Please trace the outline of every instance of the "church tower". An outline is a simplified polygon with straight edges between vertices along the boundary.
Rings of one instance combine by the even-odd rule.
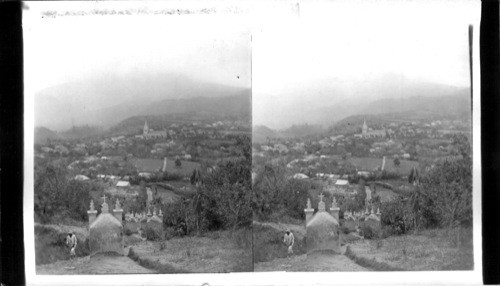
[[[363,137],[365,137],[366,139],[368,128],[368,127],[366,123],[366,119],[364,119],[364,121],[362,129],[362,133]]]
[[[148,123],[147,125],[147,121],[146,119],[143,130],[143,135],[144,135],[148,134],[149,130]]]

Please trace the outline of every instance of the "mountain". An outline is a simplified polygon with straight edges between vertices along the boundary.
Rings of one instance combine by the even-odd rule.
[[[437,97],[414,96],[407,98],[390,98],[378,100],[371,103],[361,110],[360,113],[365,114],[373,114],[396,113],[415,111],[415,112],[423,114],[439,114],[445,116],[467,116],[471,111],[471,105],[470,92],[467,90],[462,90],[453,95]]]
[[[105,74],[75,82],[71,82],[45,89],[35,95],[35,118],[36,126],[43,126],[57,130],[67,129],[74,125],[96,125],[104,127],[109,127],[131,116],[140,115],[148,115],[175,112],[182,112],[197,111],[202,107],[210,111],[211,110],[202,104],[210,104],[204,98],[225,98],[242,96],[246,95],[250,99],[250,89],[197,81],[191,79],[187,76],[169,73],[159,74],[136,73],[123,75],[117,74],[111,75]],[[241,104],[240,100],[234,100],[228,99],[220,108],[216,108],[212,105],[211,111],[219,112],[223,107],[244,109],[242,105],[238,107],[233,105]],[[182,99],[199,98],[189,102]],[[248,103],[247,110],[251,108]]]
[[[272,139],[273,138],[280,138],[281,136],[278,132],[271,129],[267,127],[262,125],[257,125],[259,126],[253,126],[252,131],[252,140],[253,142],[262,143],[266,142],[268,138]]]
[[[284,137],[291,138],[307,136],[316,135],[320,134],[324,131],[321,125],[320,125],[301,124],[303,125],[293,125],[290,127],[280,132],[280,134]]]
[[[395,99],[393,98],[377,100],[367,105],[361,110],[359,114],[349,116],[335,123],[330,130],[342,133],[359,133],[364,120],[370,123],[370,127],[377,128],[381,128],[385,123],[396,121],[414,121],[434,119],[436,120],[445,119],[452,119],[471,120],[471,105],[470,94],[464,90],[464,92],[452,96],[430,97],[418,96],[407,98],[401,98]]]
[[[49,140],[59,139],[59,135],[55,132],[45,127],[36,127],[34,133],[34,139],[35,143],[41,144],[45,143]]]
[[[295,138],[320,134],[325,131],[320,125],[314,125],[305,124],[301,125],[294,125],[289,128],[282,130],[273,130],[265,125],[254,126],[252,130],[252,141],[258,143],[262,143],[266,142],[269,137],[269,139],[278,138]]]
[[[363,114],[395,112],[399,110],[410,110],[419,106],[412,103],[408,106],[401,106],[406,98],[430,97],[435,98],[450,96],[466,96],[470,95],[470,89],[412,79],[393,73],[372,76],[347,80],[336,78],[316,80],[307,84],[300,84],[283,87],[279,94],[265,94],[256,89],[255,101],[253,105],[255,110],[253,121],[255,125],[263,125],[276,129],[283,129],[294,125],[307,124],[318,124],[324,126],[329,126],[334,122],[355,114]],[[377,106],[373,104],[379,100],[392,99],[394,104],[388,104],[390,101],[382,102]]]
[[[248,90],[238,95],[218,98],[210,98],[200,97],[170,100],[164,100],[153,103],[141,109],[138,115],[131,116],[112,126],[110,130],[112,134],[117,135],[129,134],[133,132],[140,132],[144,125],[146,119],[150,127],[159,126],[180,122],[210,119],[221,120],[229,118],[251,121],[251,100],[249,91]]]

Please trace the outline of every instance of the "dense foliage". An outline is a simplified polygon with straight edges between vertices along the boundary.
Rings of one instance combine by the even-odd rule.
[[[69,179],[66,173],[66,168],[53,164],[52,165],[40,166],[35,169],[34,194],[34,207],[36,218],[42,222],[50,222],[52,218],[63,215],[72,219],[83,221],[87,221],[87,210],[91,199],[90,194],[91,191],[102,191],[100,186],[96,184]]]
[[[253,186],[253,209],[254,213],[258,219],[266,220],[274,213],[281,213],[297,219],[304,219],[304,214],[303,208],[308,197],[308,192],[311,187],[310,182],[303,180],[291,179],[287,179],[285,167],[280,165],[266,165],[263,172],[258,175]]]
[[[219,162],[213,170],[202,178],[203,184],[197,187],[197,193],[189,198],[182,198],[176,202],[165,206],[164,224],[168,227],[173,227],[177,228],[179,233],[189,234],[194,231],[200,233],[208,230],[231,229],[250,226],[252,218],[251,201],[251,160],[250,153],[245,151],[250,147],[249,139],[239,139],[238,145],[242,151],[239,158]]]

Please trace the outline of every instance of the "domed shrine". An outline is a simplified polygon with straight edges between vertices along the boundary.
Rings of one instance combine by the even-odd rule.
[[[116,202],[115,207],[112,213],[109,212],[109,207],[106,201],[106,195],[103,198],[103,203],[101,206],[101,214],[97,217],[97,212],[94,208],[94,204],[91,200],[90,209],[88,212],[89,220],[89,240],[90,256],[99,253],[114,252],[123,255],[124,251],[122,217],[123,209],[122,209],[118,200]]]
[[[334,198],[329,212],[326,211],[325,203],[323,200],[323,194],[321,194],[319,203],[318,204],[318,210],[313,216],[314,209],[312,209],[310,199],[308,199],[307,205],[307,209],[305,209],[306,217],[306,233],[307,251],[308,253],[320,250],[332,250],[337,253],[340,253],[340,240],[339,209]]]

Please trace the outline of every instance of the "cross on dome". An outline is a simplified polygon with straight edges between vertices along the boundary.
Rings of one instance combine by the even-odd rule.
[[[323,196],[322,192],[318,197],[319,197],[321,202],[323,201],[324,194]]]

